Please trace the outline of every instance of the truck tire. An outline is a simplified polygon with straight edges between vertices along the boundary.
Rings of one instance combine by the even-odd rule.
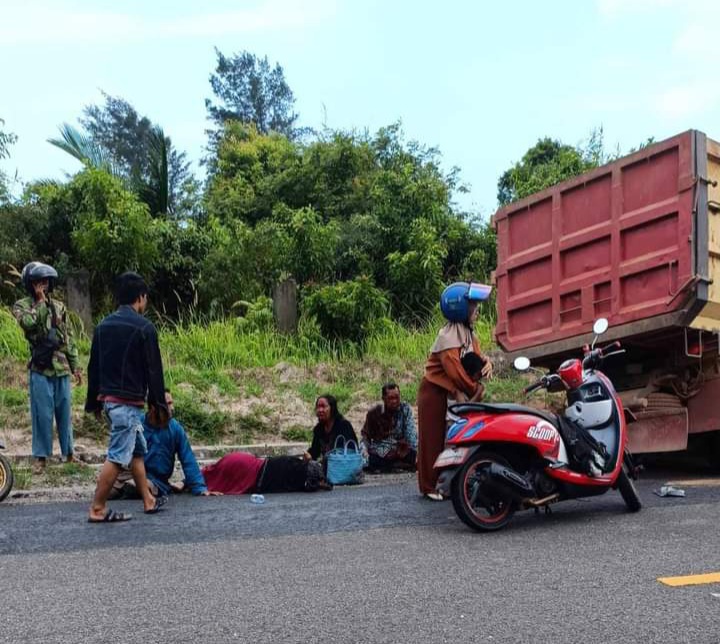
[[[638,495],[633,482],[627,473],[625,465],[623,465],[617,480],[617,487],[627,507],[630,512],[638,512],[642,507],[642,503]]]

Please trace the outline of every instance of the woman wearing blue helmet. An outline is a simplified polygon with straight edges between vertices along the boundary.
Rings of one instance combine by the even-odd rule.
[[[437,475],[434,469],[434,463],[444,448],[448,394],[457,399],[469,398],[477,394],[479,384],[471,379],[462,367],[461,359],[464,354],[471,351],[482,356],[477,339],[473,332],[473,325],[478,315],[478,302],[485,300],[490,296],[491,287],[477,283],[457,282],[447,287],[442,293],[440,303],[442,312],[448,322],[439,332],[435,342],[432,346],[418,394],[418,425],[419,429],[417,463],[419,491],[428,499],[435,500],[443,499],[436,492]],[[492,363],[485,357],[486,363],[481,375],[488,378],[492,373]]]

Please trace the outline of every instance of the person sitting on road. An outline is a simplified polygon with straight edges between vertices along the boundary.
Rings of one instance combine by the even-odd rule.
[[[471,397],[466,396],[464,392],[458,390],[452,395],[448,395],[447,403],[448,409],[446,417],[449,426],[454,420],[449,411],[450,406],[458,403],[467,402],[480,402],[484,394],[485,388],[481,381],[483,376],[482,372],[486,364],[486,360],[476,353],[471,351],[464,354],[460,361],[463,369],[469,378],[478,384],[476,391]]]
[[[416,465],[417,435],[414,416],[410,405],[402,400],[399,388],[396,383],[390,382],[382,386],[382,402],[369,410],[361,434],[368,453],[368,468],[372,470],[388,471],[395,467],[403,469],[414,470]]]
[[[201,471],[210,492],[231,495],[262,493],[311,492],[319,490],[331,490],[332,486],[326,481],[321,463],[314,461],[307,461],[302,458],[290,456],[258,457],[246,452],[234,452],[224,456],[216,463],[206,466]]]
[[[315,405],[315,411],[318,421],[313,430],[313,438],[310,446],[303,456],[306,461],[314,460],[318,461],[322,460],[324,469],[326,469],[325,455],[335,447],[336,441],[341,435],[347,442],[351,440],[358,444],[357,437],[351,423],[339,412],[336,398],[329,394],[324,394],[317,398]]]
[[[145,467],[150,490],[155,497],[166,497],[173,491],[186,490],[195,495],[209,496],[218,494],[214,492],[209,492],[193,452],[187,435],[182,425],[172,416],[174,412],[174,402],[170,392],[166,391],[165,399],[168,411],[171,417],[167,428],[156,427],[150,422],[147,413],[143,421],[143,432],[147,445],[147,452],[145,456]],[[140,498],[129,470],[124,470],[118,477],[109,498]],[[173,485],[170,480],[174,472],[176,456],[180,462],[185,479],[181,486]]]

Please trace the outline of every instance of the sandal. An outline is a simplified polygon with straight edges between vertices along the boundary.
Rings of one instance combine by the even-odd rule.
[[[128,513],[115,511],[108,509],[102,519],[98,519],[91,517],[88,518],[88,523],[108,523],[117,522],[128,521],[132,519],[132,515]]]
[[[148,510],[144,510],[144,514],[154,514],[158,513],[167,502],[168,500],[168,496],[160,496],[155,499],[155,503],[153,507]]]
[[[435,492],[430,492],[432,493],[425,493],[423,496],[425,499],[436,502],[444,501],[444,497],[439,493]]]

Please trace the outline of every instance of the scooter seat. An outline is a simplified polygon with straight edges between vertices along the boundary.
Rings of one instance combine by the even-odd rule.
[[[513,403],[459,403],[451,405],[449,409],[452,414],[459,415],[464,415],[470,413],[488,413],[493,414],[516,413],[531,415],[545,420],[557,428],[558,424],[557,416],[553,413]]]

